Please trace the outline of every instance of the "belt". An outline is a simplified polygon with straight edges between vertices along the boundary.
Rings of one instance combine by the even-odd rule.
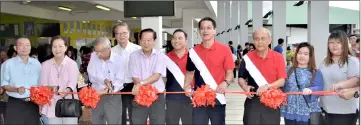
[[[10,98],[20,100],[27,102],[31,101],[32,100],[28,97],[29,98],[21,98],[9,97]]]

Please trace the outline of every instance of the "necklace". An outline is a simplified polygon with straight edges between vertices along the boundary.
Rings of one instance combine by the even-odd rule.
[[[56,68],[57,74],[57,78],[60,78],[60,74],[62,69],[62,66],[60,70],[59,69],[60,65],[57,65]]]

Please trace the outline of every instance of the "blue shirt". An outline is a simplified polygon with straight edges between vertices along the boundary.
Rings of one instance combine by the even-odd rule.
[[[289,120],[293,120],[307,122],[310,118],[310,113],[313,112],[321,112],[320,104],[319,104],[318,100],[318,96],[314,95],[302,96],[304,95],[288,95],[287,98],[287,106],[281,106],[281,116]],[[313,79],[311,82],[312,76],[312,74],[308,68],[296,68],[296,71],[292,71],[285,83],[284,87],[282,88],[284,93],[289,92],[302,92],[304,88],[308,88],[312,90],[314,92],[323,90],[323,77],[321,71],[319,70],[316,71]],[[297,85],[297,83],[300,87],[300,90]],[[297,82],[296,79],[296,74],[297,76]],[[289,68],[287,72],[290,70]],[[308,107],[307,105],[306,103],[308,103]]]
[[[2,64],[1,69],[1,86],[9,85],[13,87],[22,87],[26,88],[25,93],[22,95],[16,92],[7,92],[8,95],[15,98],[26,98],[30,96],[30,92],[28,89],[33,86],[38,86],[40,80],[41,66],[40,62],[38,60],[29,57],[28,62],[25,64],[22,59],[18,56],[15,57],[10,59],[9,59]]]
[[[283,50],[282,46],[278,45],[274,48],[274,51],[279,52],[281,55],[283,51]]]

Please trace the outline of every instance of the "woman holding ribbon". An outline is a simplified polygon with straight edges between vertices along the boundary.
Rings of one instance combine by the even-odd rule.
[[[316,67],[315,60],[314,47],[306,42],[304,42],[299,44],[296,50],[295,57],[297,57],[293,59],[292,66],[287,69],[288,77],[284,86],[283,89],[284,92],[303,92],[303,95],[287,95],[287,106],[281,106],[281,115],[284,119],[286,125],[309,125],[309,121],[310,119],[311,113],[320,113],[321,111],[320,105],[318,101],[318,96],[314,95],[309,95],[315,91],[323,91],[323,79],[321,71],[317,70]]]
[[[359,62],[356,57],[352,57],[348,45],[348,39],[346,33],[342,31],[335,31],[330,34],[328,40],[328,45],[327,56],[319,67],[323,75],[324,85],[324,90],[330,90],[342,93],[338,96],[321,96],[321,102],[322,108],[325,110],[326,122],[327,125],[338,125],[342,124],[349,125],[355,125],[357,120],[356,113],[357,106],[356,105],[356,99],[354,98],[346,101],[345,94],[345,89],[354,87],[359,85]]]
[[[41,76],[41,85],[45,86],[49,86],[54,92],[69,92],[76,91],[77,80],[79,72],[78,67],[76,62],[65,55],[66,50],[68,45],[65,39],[60,36],[54,36],[51,40],[52,53],[54,57],[42,63]],[[55,116],[55,106],[58,100],[66,96],[71,98],[71,95],[54,93],[53,97],[50,105],[45,105],[42,107],[41,114],[45,115],[48,119],[50,124],[78,124],[78,117],[73,117],[61,118]]]

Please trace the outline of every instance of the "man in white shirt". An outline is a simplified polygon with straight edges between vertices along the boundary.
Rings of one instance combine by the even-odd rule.
[[[92,84],[92,88],[98,91],[103,91],[105,90],[109,92],[117,92],[123,89],[124,77],[125,73],[123,69],[126,67],[122,61],[120,56],[112,52],[111,51],[111,44],[108,38],[104,37],[100,37],[95,40],[95,52],[93,52],[87,68],[89,79]],[[92,109],[92,124],[121,124],[121,116],[120,112],[122,112],[122,96],[118,95],[103,95],[100,100],[95,109]]]
[[[120,91],[123,92],[131,92],[134,85],[134,84],[131,78],[126,76],[129,72],[129,58],[131,53],[137,50],[141,49],[141,47],[133,43],[129,42],[130,30],[127,24],[123,22],[122,22],[113,27],[113,36],[116,40],[118,44],[111,49],[112,53],[114,53],[121,56],[121,61],[126,65],[125,69],[124,84],[124,88]],[[127,121],[129,121],[129,124],[132,125],[132,121],[130,120],[132,115],[132,104],[134,97],[134,95],[128,94],[124,94],[126,95],[122,95],[122,125],[126,125]],[[127,120],[127,115],[129,118],[129,120]],[[127,113],[128,110],[128,115]]]

